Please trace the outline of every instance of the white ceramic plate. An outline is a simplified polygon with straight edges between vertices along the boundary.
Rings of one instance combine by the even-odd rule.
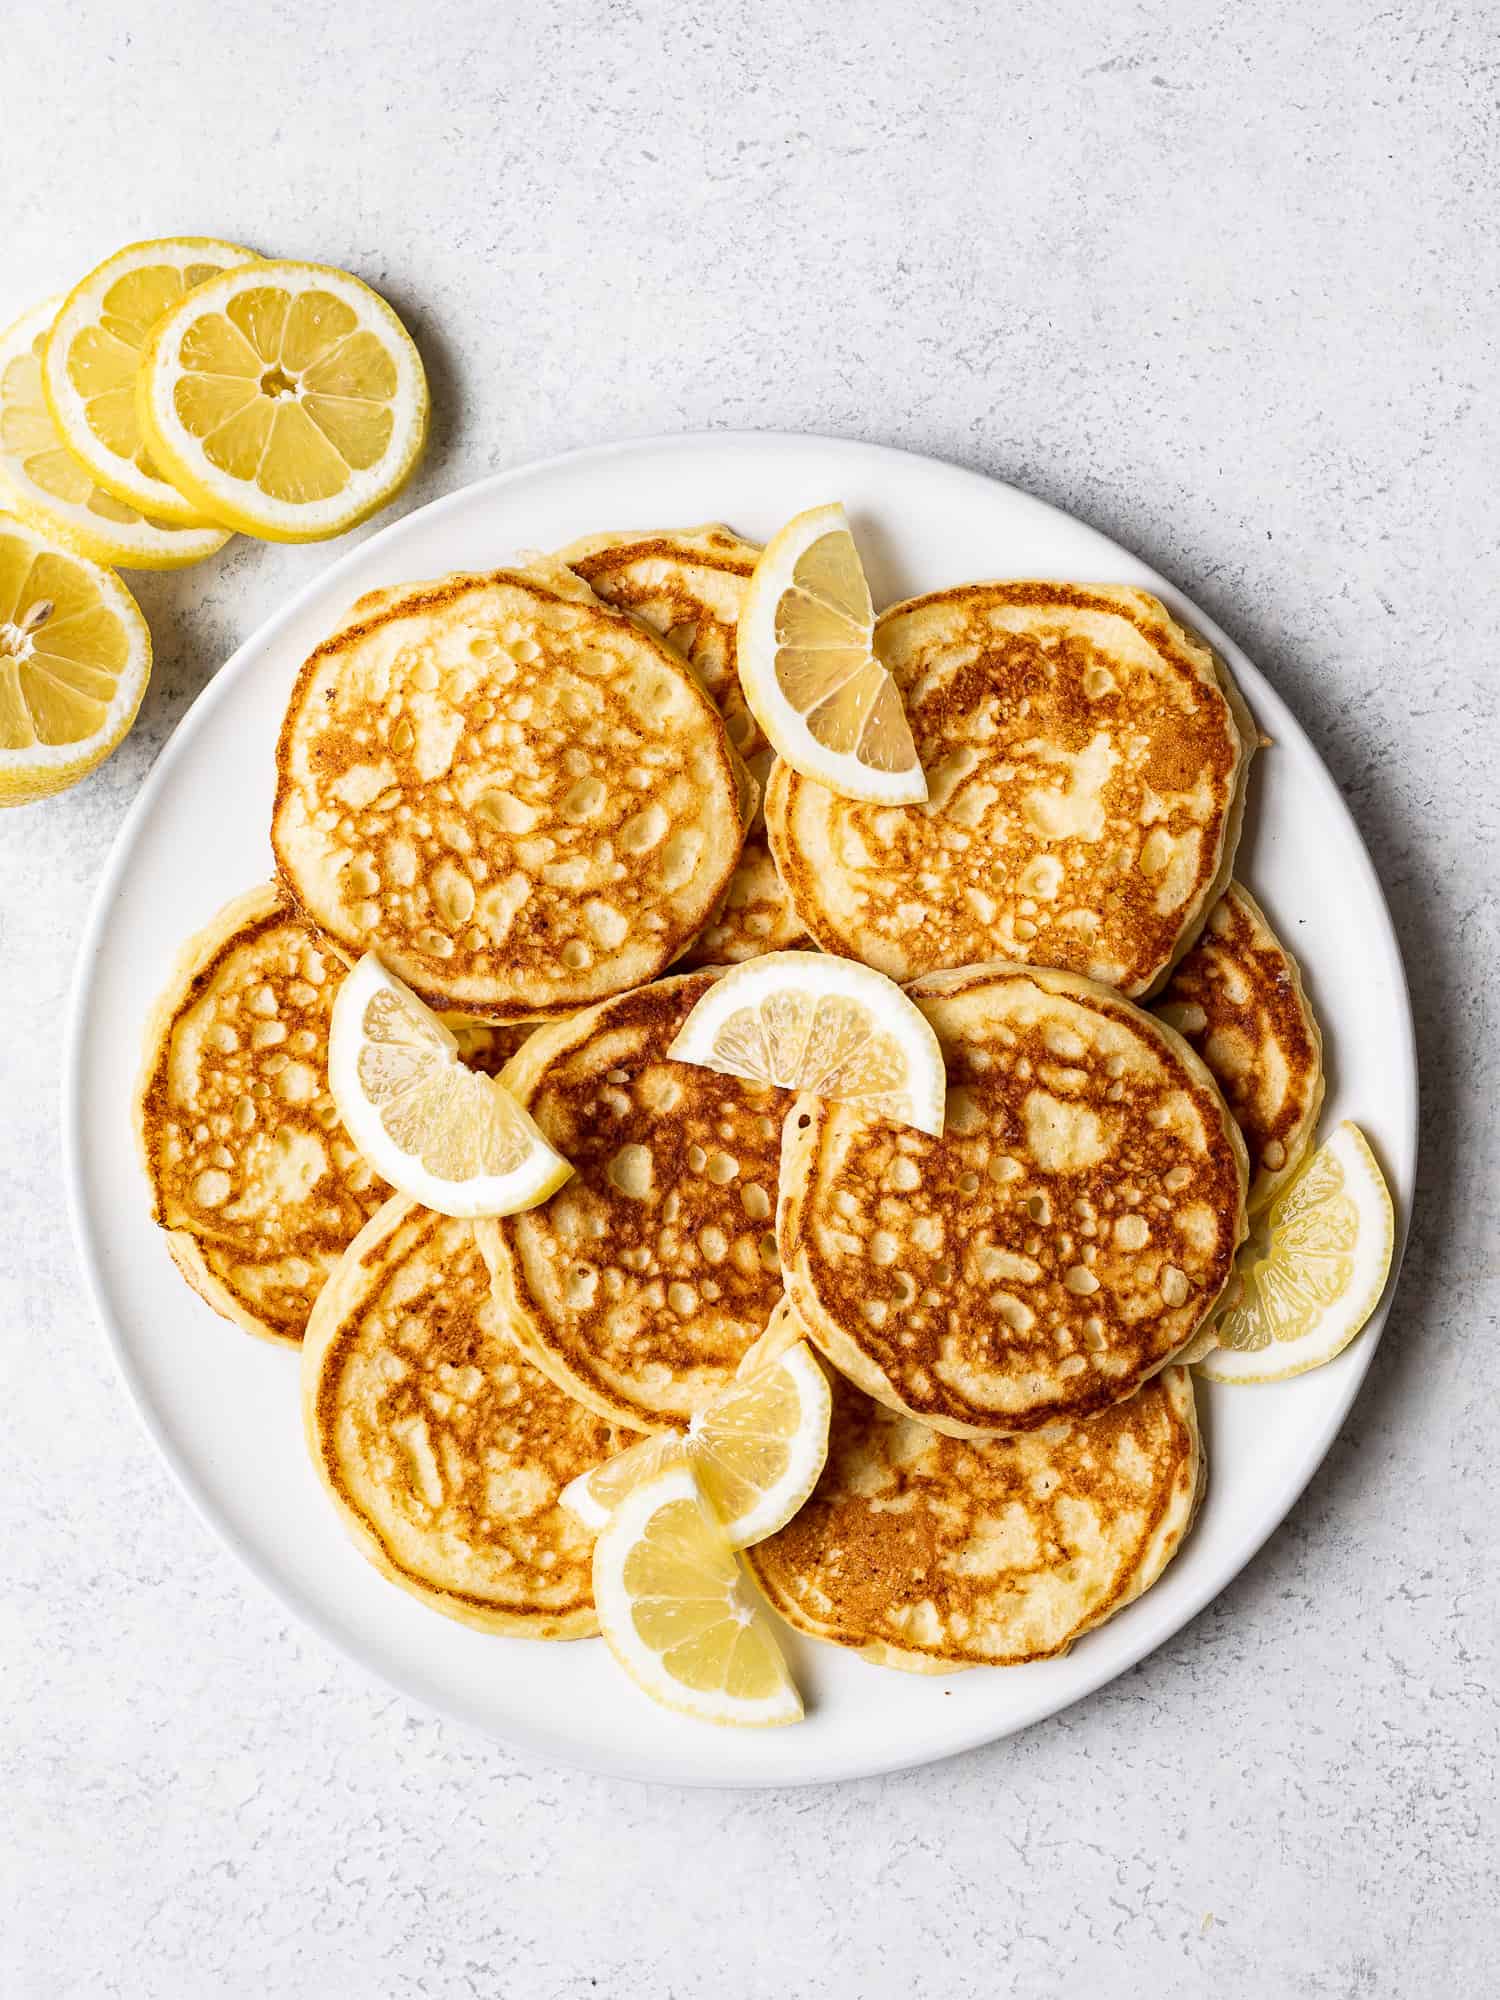
[[[1410,1210],[1415,1164],[1416,1084],[1411,1018],[1398,948],[1371,864],[1337,790],[1295,719],[1229,639],[1149,569],[1097,533],[1022,493],[941,462],[851,442],[767,435],[704,435],[588,451],[490,479],[405,518],[345,556],[249,640],[211,682],[162,754],[120,832],[83,943],[69,1031],[63,1113],[67,1175],[82,1264],[116,1359],[145,1424],[189,1496],[226,1542],[289,1608],[362,1665],[417,1700],[533,1751],[607,1772],[680,1783],[785,1784],[866,1775],[935,1759],[1004,1735],[1059,1710],[1132,1666],[1196,1614],[1245,1564],[1288,1511],[1329,1447],[1370,1363],[1385,1311],[1333,1365],[1283,1386],[1201,1389],[1211,1470],[1206,1503],[1185,1549],[1155,1589],[1059,1661],[938,1678],[906,1676],[787,1634],[789,1654],[810,1713],[804,1725],[767,1733],[713,1729],[653,1708],[614,1667],[601,1642],[551,1646],[479,1635],[423,1607],[381,1579],[346,1539],[303,1454],[295,1356],[251,1339],[214,1315],[181,1281],[148,1214],[129,1113],[144,1017],[181,941],[233,895],[268,876],[273,744],[295,669],[355,596],[375,586],[503,563],[524,549],[553,548],[589,531],[723,520],[760,539],[797,511],[836,497],[847,503],[878,603],[979,577],[1040,575],[1145,585],[1221,649],[1273,747],[1257,760],[1240,870],[1302,962],[1331,1052],[1325,1125],[1354,1116],[1380,1152],[1402,1219]]]

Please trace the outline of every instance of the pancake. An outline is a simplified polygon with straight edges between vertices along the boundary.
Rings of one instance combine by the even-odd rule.
[[[1133,589],[1040,582],[974,584],[908,601],[880,615],[874,645],[901,690],[932,795],[924,805],[897,807],[848,800],[778,764],[772,772],[765,808],[773,853],[799,916],[818,943],[906,981],[930,970],[1002,959],[1070,970],[1134,996],[1148,993],[1193,940],[1229,877],[1242,817],[1246,774],[1255,742],[1251,721],[1221,664],[1150,596]]]
[[[950,1438],[880,1406],[846,1383],[836,1383],[828,1461],[813,1495],[786,1527],[745,1554],[768,1601],[795,1629],[849,1648],[884,1666],[937,1674],[981,1664],[1011,1666],[1062,1655],[1078,1637],[1111,1617],[1156,1582],[1188,1532],[1202,1491],[1204,1468],[1191,1376],[1172,1366],[1127,1400],[1094,1417],[1018,1438],[973,1441]]]
[[[623,1440],[528,1364],[506,1334],[475,1232],[484,1225],[444,1218],[398,1197],[387,1203],[357,1237],[327,1285],[309,1324],[301,1371],[304,1426],[314,1464],[356,1543],[381,1572],[424,1603],[480,1629],[546,1639],[582,1638],[597,1630],[591,1587],[592,1538],[558,1498],[566,1483],[618,1449]]]
[[[573,544],[558,554],[601,599],[632,614],[660,633],[686,657],[723,716],[730,737],[763,794],[774,758],[742,696],[736,665],[736,631],[744,589],[761,551],[720,524],[693,529],[599,535]],[[762,814],[757,810],[728,890],[713,919],[681,962],[688,965],[730,963],[792,946],[805,936],[771,858]]]
[[[309,918],[352,958],[371,949],[432,1007],[498,1021],[558,1016],[654,977],[697,936],[725,891],[742,844],[739,768],[718,713],[675,651],[629,618],[596,602],[573,575],[500,571],[376,593],[311,655],[298,676],[280,736],[272,839],[282,877]]]
[[[1176,1029],[1202,1057],[1219,1084],[1245,1138],[1250,1162],[1249,1210],[1253,1214],[1265,1208],[1296,1171],[1311,1144],[1324,1094],[1321,1033],[1309,1005],[1297,964],[1272,931],[1261,909],[1242,885],[1233,882],[1212,911],[1197,942],[1173,972],[1152,1011]]]
[[[826,1356],[868,1394],[953,1436],[1014,1434],[1103,1410],[1129,1397],[1188,1342],[1225,1287],[1245,1228],[1245,1146],[1205,1065],[1172,1030],[1111,991],[1066,973],[997,965],[929,975],[908,988],[941,1041],[949,1078],[945,1135],[937,1140],[852,1106],[801,1096],[787,1124],[781,1174],[780,1246],[791,1303]]]
[[[300,1340],[315,1300],[348,1243],[390,1192],[365,1164],[339,1120],[326,1084],[326,1041],[333,997],[345,968],[273,884],[238,897],[186,945],[149,1020],[136,1105],[137,1133],[151,1190],[153,1218],[167,1233],[169,1251],[189,1282],[220,1313],[253,1334],[294,1343]]]
[[[743,1355],[761,1335],[783,1293],[772,1225],[786,1093],[666,1059],[667,1047],[715,975],[699,972],[675,976],[538,1031],[506,1068],[502,1079],[574,1169],[572,1178],[545,1205],[498,1221],[494,1234],[497,1297],[529,1357],[589,1408],[645,1431],[680,1426],[727,1385]]]

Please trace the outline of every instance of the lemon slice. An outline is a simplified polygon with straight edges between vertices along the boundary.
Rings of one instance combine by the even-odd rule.
[[[1385,1288],[1394,1251],[1394,1216],[1390,1195],[1369,1145],[1357,1127],[1346,1120],[1272,1203],[1263,1224],[1237,1260],[1240,1292],[1214,1323],[1218,1346],[1198,1364],[1207,1379],[1229,1383],[1269,1382],[1304,1372],[1331,1360],[1354,1338],[1372,1314]]]
[[[512,1214],[545,1201],[568,1177],[573,1169],[551,1148],[527,1113],[494,1078],[464,1066],[454,1033],[371,954],[366,954],[342,983],[331,1012],[328,1081],[341,1119],[369,1165],[398,1191],[443,1214],[467,1218]]]
[[[826,1458],[832,1395],[827,1378],[804,1338],[771,1362],[734,1381],[703,1411],[693,1417],[684,1436],[671,1433],[646,1438],[570,1483],[561,1496],[588,1528],[599,1530],[628,1491],[682,1459],[695,1471],[702,1491],[734,1549],[748,1547],[772,1534],[793,1517],[813,1490]]]
[[[255,261],[252,252],[222,240],[195,237],[153,240],[129,245],[95,268],[68,295],[57,314],[43,357],[43,388],[57,428],[68,448],[98,484],[135,508],[163,522],[204,526],[209,517],[165,479],[149,454],[137,420],[136,382],[142,351],[151,328],[191,288],[225,269]]]
[[[189,527],[154,521],[104,489],[65,446],[44,398],[41,361],[60,300],[52,299],[24,314],[0,338],[0,503],[36,529],[71,544],[91,560],[104,564],[149,569],[178,568],[215,554],[229,539],[229,531],[216,527]]]
[[[265,262],[219,275],[185,298],[155,326],[144,353],[137,389],[139,419],[152,454],[195,506],[224,524],[273,541],[307,541],[339,534],[382,507],[408,479],[426,439],[428,387],[418,351],[391,307],[360,280],[327,266],[289,262]]]
[[[853,960],[812,952],[770,953],[735,966],[716,982],[691,1011],[667,1053],[672,1058],[750,1080],[854,1103],[937,1137],[943,1130],[947,1072],[935,1032],[916,1004],[884,975]]]
[[[793,769],[846,797],[898,804],[926,801],[928,789],[896,683],[873,650],[874,618],[869,591],[843,508],[835,503],[799,514],[778,532],[760,555],[748,584],[738,623],[737,652],[739,676],[746,701],[770,744]]]
[[[131,594],[113,573],[12,517],[0,513],[0,805],[18,805],[61,791],[81,779],[119,745],[136,715],[151,672],[151,643],[147,625]]]
[[[677,1463],[631,1489],[614,1510],[594,1546],[593,1575],[595,1603],[603,1636],[615,1657],[646,1694],[664,1706],[724,1725],[769,1726],[799,1721],[804,1710],[770,1626],[689,1464]]]

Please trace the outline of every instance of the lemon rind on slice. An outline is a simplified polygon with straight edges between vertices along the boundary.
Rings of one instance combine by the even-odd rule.
[[[546,1201],[571,1176],[572,1168],[549,1144],[533,1120],[496,1079],[468,1069],[459,1057],[457,1040],[442,1020],[371,954],[366,954],[343,981],[332,1008],[329,1038],[329,1086],[344,1126],[370,1166],[399,1192],[440,1213],[458,1218],[476,1219],[517,1213]],[[367,1045],[366,1010],[380,992],[396,996],[415,1024],[410,1045],[415,1088],[442,1090],[449,1109],[469,1108],[491,1118],[498,1108],[527,1144],[516,1165],[501,1173],[479,1173],[460,1179],[442,1177],[397,1141],[387,1126],[387,1112],[405,1102],[405,1096],[391,1099],[385,1112],[371,1100],[360,1075],[360,1057]]]
[[[1258,1233],[1240,1254],[1239,1265],[1246,1293],[1215,1319],[1216,1346],[1195,1364],[1203,1378],[1228,1385],[1254,1385],[1285,1380],[1331,1362],[1357,1337],[1378,1307],[1387,1285],[1394,1256],[1395,1216],[1389,1190],[1368,1141],[1354,1123],[1345,1120],[1311,1156],[1272,1204]],[[1258,1347],[1233,1346],[1225,1338],[1235,1313],[1255,1310],[1258,1271],[1275,1255],[1275,1234],[1320,1163],[1337,1165],[1341,1178],[1333,1198],[1352,1203],[1356,1230],[1350,1252],[1353,1268],[1341,1291],[1325,1305],[1307,1332],[1289,1341],[1273,1337]]]

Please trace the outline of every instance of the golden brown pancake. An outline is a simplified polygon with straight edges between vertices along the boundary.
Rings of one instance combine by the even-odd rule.
[[[699,972],[666,979],[537,1032],[507,1067],[501,1078],[575,1170],[571,1180],[542,1207],[499,1220],[495,1230],[497,1297],[531,1358],[590,1408],[641,1430],[660,1430],[682,1423],[727,1385],[743,1355],[762,1334],[782,1294],[772,1225],[786,1094],[668,1059],[666,1052],[691,1008],[712,984],[713,973]]]
[[[814,1340],[836,1366],[874,1397],[954,1436],[1018,1433],[1103,1410],[1127,1398],[1186,1344],[1224,1289],[1245,1230],[1245,1146],[1205,1065],[1174,1032],[1110,990],[1061,972],[998,965],[929,975],[908,988],[937,1033],[949,1072],[945,1135],[937,1140],[853,1106],[801,1096],[785,1129],[779,1235],[789,1297]]]
[[[942,1435],[836,1381],[828,1461],[813,1495],[787,1526],[745,1554],[768,1600],[796,1629],[854,1650],[881,1665],[937,1674],[975,1665],[1015,1665],[1065,1654],[1080,1635],[1109,1619],[1157,1580],[1188,1532],[1202,1490],[1204,1465],[1189,1371],[1172,1366],[1128,1399],[1093,1417],[1015,1438],[962,1440]]]
[[[390,1580],[444,1614],[481,1629],[545,1639],[584,1637],[596,1630],[590,1575],[592,1538],[558,1498],[564,1485],[618,1449],[623,1439],[528,1363],[506,1333],[472,1223],[442,1217],[397,1197],[384,1206],[355,1240],[326,1287],[310,1322],[303,1357],[303,1423],[315,1466],[357,1545]]]

